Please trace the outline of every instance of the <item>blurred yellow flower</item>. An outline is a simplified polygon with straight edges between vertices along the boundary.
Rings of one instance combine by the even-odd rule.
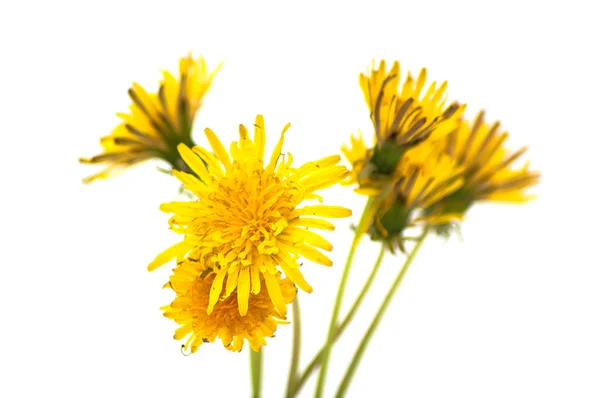
[[[342,151],[352,166],[351,177],[344,181],[345,185],[358,185],[355,191],[372,197],[366,212],[365,221],[358,226],[358,234],[362,235],[368,231],[372,239],[385,240],[392,246],[402,247],[403,231],[419,219],[415,211],[425,208],[455,191],[462,185],[461,170],[444,150],[442,143],[445,136],[457,128],[464,106],[454,103],[446,107],[445,102],[446,81],[439,86],[434,82],[424,91],[426,80],[426,70],[422,69],[416,81],[408,74],[400,90],[400,65],[395,61],[390,71],[386,71],[385,62],[381,61],[379,69],[373,69],[370,75],[361,74],[359,80],[364,96],[370,111],[375,133],[373,147],[367,146],[362,136],[351,136],[350,146],[342,146]],[[427,222],[440,222],[439,214],[428,214]]]
[[[446,81],[438,86],[436,82],[431,83],[424,93],[427,71],[423,68],[415,81],[409,71],[400,91],[400,64],[396,60],[390,70],[386,72],[386,61],[381,61],[378,70],[373,64],[371,73],[367,75],[363,74],[359,75],[359,83],[368,106],[374,126],[374,143],[381,147],[388,141],[398,147],[406,149],[417,144],[430,137],[435,139],[443,136],[451,131],[455,126],[455,121],[451,118],[458,111],[458,104],[452,104],[445,108],[445,92],[447,85]]]
[[[107,164],[104,170],[82,180],[86,183],[115,174],[132,165],[151,158],[163,159],[176,169],[184,169],[185,165],[177,153],[177,145],[181,143],[193,147],[191,134],[193,122],[197,112],[217,70],[209,73],[205,61],[202,57],[195,59],[189,55],[180,59],[179,66],[179,74],[177,78],[167,71],[163,71],[163,76],[157,93],[149,93],[143,87],[136,83],[127,91],[131,99],[130,112],[116,114],[123,120],[111,133],[99,140],[104,152],[91,158],[81,158],[80,162],[88,164]]]
[[[508,132],[500,132],[500,123],[496,122],[491,126],[485,123],[483,110],[481,111],[473,122],[463,120],[457,129],[445,137],[444,143],[446,153],[452,157],[457,166],[463,169],[464,185],[458,190],[441,201],[429,210],[441,213],[465,213],[475,202],[487,200],[520,203],[531,199],[535,196],[526,193],[527,188],[539,182],[540,172],[529,170],[529,162],[525,163],[522,167],[514,168],[514,163],[528,150],[525,146],[514,152],[510,152],[505,146],[505,142],[508,137]]]
[[[275,309],[266,289],[264,279],[258,293],[250,296],[247,305],[247,312],[245,316],[239,315],[238,304],[238,296],[234,294],[227,296],[222,292],[211,313],[207,313],[206,309],[209,303],[212,286],[217,274],[213,273],[202,274],[200,263],[195,261],[185,260],[176,267],[167,285],[176,293],[176,297],[171,304],[161,308],[164,312],[164,316],[175,321],[180,327],[176,330],[174,338],[180,340],[187,337],[184,348],[194,353],[203,342],[214,342],[216,338],[221,339],[224,346],[230,351],[239,351],[243,348],[244,340],[248,341],[253,350],[260,351],[262,345],[266,345],[265,337],[273,337],[278,324],[286,323],[285,318]],[[288,304],[294,299],[297,289],[289,279],[283,278],[278,271],[273,277],[281,292],[283,303]],[[229,275],[226,279],[226,284],[233,276]]]
[[[443,147],[437,142],[426,141],[407,151],[393,176],[383,181],[364,181],[365,186],[356,191],[372,196],[371,204],[367,210],[367,218],[372,222],[359,226],[359,234],[369,233],[372,239],[385,241],[392,252],[396,246],[404,252],[404,231],[408,228],[416,226],[424,223],[436,225],[460,219],[463,215],[459,213],[445,213],[438,211],[422,212],[458,190],[463,184],[462,169],[452,158],[442,151]]]
[[[309,228],[333,230],[335,226],[322,218],[350,217],[351,211],[343,207],[317,204],[298,207],[303,201],[312,199],[323,200],[316,192],[342,181],[348,174],[346,167],[337,165],[341,159],[336,155],[307,163],[298,168],[292,167],[292,155],[281,155],[286,125],[267,163],[263,162],[265,146],[264,118],[260,115],[256,118],[253,141],[249,136],[247,129],[241,125],[239,142],[232,143],[229,154],[211,129],[204,130],[215,155],[200,146],[190,149],[184,145],[179,146],[181,156],[199,178],[173,169],[173,174],[200,200],[192,202],[175,202],[162,205],[161,210],[175,214],[170,220],[171,230],[184,235],[183,241],[160,253],[148,267],[150,271],[174,258],[180,259],[187,256],[200,264],[200,269],[215,273],[206,310],[211,315],[218,300],[229,297],[237,290],[237,302],[241,316],[247,315],[250,296],[259,294],[263,289],[263,281],[276,309],[283,317],[286,313],[286,305],[277,276],[279,270],[301,289],[308,292],[313,291],[300,270],[299,257],[328,266],[333,262],[319,250],[331,251],[333,245]]]

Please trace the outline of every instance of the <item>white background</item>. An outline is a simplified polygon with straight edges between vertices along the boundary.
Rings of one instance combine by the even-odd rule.
[[[369,115],[356,80],[374,59],[400,60],[404,71],[428,67],[430,79],[449,80],[449,98],[467,102],[469,116],[484,107],[490,120],[500,119],[510,134],[510,146],[530,145],[528,157],[543,174],[536,201],[522,206],[482,205],[472,210],[463,226],[464,243],[431,239],[417,258],[376,335],[350,389],[349,396],[454,397],[600,397],[600,264],[598,253],[598,111],[599,107],[598,14],[591,2],[553,2],[411,1],[343,3],[309,2],[162,2],[6,2],[0,6],[0,67],[2,255],[1,265],[0,396],[131,397],[249,397],[248,350],[231,354],[216,344],[203,346],[196,355],[184,358],[172,336],[175,324],[162,316],[158,307],[171,301],[170,292],[161,290],[171,266],[148,273],[145,267],[155,254],[180,239],[166,227],[168,216],[158,211],[159,204],[175,199],[178,184],[149,162],[108,180],[85,186],[79,180],[97,170],[77,163],[77,158],[99,153],[98,138],[110,132],[129,103],[126,90],[134,80],[154,90],[161,68],[175,69],[179,56],[203,53],[212,67],[224,61],[197,119],[194,136],[203,144],[202,131],[208,125],[227,142],[234,138],[239,123],[252,124],[256,113],[264,113],[270,148],[284,123],[292,122],[285,147],[299,163],[333,153],[359,128],[370,138]],[[311,264],[304,267],[315,293],[301,295],[304,335],[302,365],[306,364],[323,341],[333,299],[351,236],[350,220],[341,220],[334,234],[333,268]],[[326,396],[332,395],[357,342],[402,260],[390,256],[358,318],[334,352]],[[265,397],[281,397],[286,382],[291,326],[281,327],[266,348]],[[357,293],[378,249],[367,242],[360,248],[349,284],[349,295]],[[327,197],[329,203],[347,205],[355,211],[355,222],[364,202],[348,189],[335,187]],[[302,393],[306,397],[313,396],[314,377]]]

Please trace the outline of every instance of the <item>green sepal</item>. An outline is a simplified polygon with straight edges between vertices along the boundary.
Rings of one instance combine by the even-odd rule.
[[[384,210],[382,209],[376,216],[377,221],[371,224],[368,232],[372,240],[385,242],[392,253],[397,248],[405,254],[403,234],[410,222],[412,210],[407,208],[403,200],[398,200],[389,207]]]
[[[375,171],[380,174],[387,174],[385,175],[393,174],[400,160],[406,151],[407,148],[403,146],[399,146],[389,139],[380,146],[375,146],[370,162],[375,167]]]
[[[424,217],[433,216],[441,216],[449,214],[459,214],[464,215],[472,205],[474,201],[472,193],[466,188],[463,187],[447,196],[435,203],[435,204],[424,210]],[[430,226],[437,235],[449,238],[452,233],[458,229],[458,224],[454,222],[448,222],[450,223],[439,224]]]

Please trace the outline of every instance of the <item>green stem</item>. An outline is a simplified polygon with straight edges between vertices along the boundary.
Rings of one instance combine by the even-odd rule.
[[[381,245],[380,252],[371,272],[358,296],[356,298],[351,308],[340,325],[336,329],[334,337],[334,343],[338,340],[352,320],[358,309],[362,303],[373,282],[382,262],[385,251],[385,246]],[[324,351],[322,348],[314,357],[293,387],[291,393],[288,397],[294,397],[300,390],[306,382],[314,370],[321,364]]]
[[[250,367],[252,390],[252,398],[261,398],[262,380],[262,346],[261,351],[257,352],[250,348]]]
[[[286,398],[292,398],[294,395],[294,386],[298,377],[298,370],[300,358],[301,340],[301,319],[298,295],[297,294],[293,302],[293,321],[292,319],[293,333],[292,354],[287,385],[286,392]]]
[[[427,234],[427,227],[422,234],[412,250],[406,259],[396,278],[392,284],[382,303],[360,343],[341,382],[335,395],[336,398],[344,396],[349,386],[361,360],[372,337],[391,301],[395,292],[401,283],[405,275],[424,240]]]
[[[350,248],[338,289],[335,302],[332,313],[326,341],[323,347],[322,363],[317,382],[315,393],[315,398],[322,398],[325,384],[330,356],[335,334],[339,314],[349,274],[358,243],[361,237],[361,231],[364,231],[364,227],[365,223],[369,222],[368,211],[373,199],[369,198],[363,211],[359,224],[356,229],[351,248]]]

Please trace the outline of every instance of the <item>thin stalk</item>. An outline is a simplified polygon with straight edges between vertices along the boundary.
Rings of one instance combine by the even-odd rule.
[[[298,378],[298,370],[300,358],[301,344],[301,316],[298,296],[297,294],[293,302],[293,318],[292,322],[293,330],[292,354],[287,385],[286,392],[286,398],[292,398],[294,395],[294,386]]]
[[[358,243],[361,237],[361,231],[364,231],[364,225],[369,222],[368,211],[373,199],[369,198],[363,211],[360,222],[356,229],[351,248],[350,248],[337,292],[335,303],[333,308],[326,341],[323,347],[323,352],[322,363],[317,382],[315,393],[315,398],[322,398],[325,384],[332,345],[335,339],[335,332],[337,328],[338,318],[342,303],[351,267]]]
[[[260,398],[262,389],[262,346],[261,351],[257,352],[250,348],[250,367],[252,390],[252,398]]]
[[[405,275],[422,244],[427,234],[427,227],[423,232],[419,239],[406,259],[396,278],[392,284],[382,303],[360,343],[351,361],[335,395],[336,398],[342,397],[345,395],[355,373],[367,347],[392,299],[394,294],[400,285]]]
[[[385,251],[385,246],[381,244],[381,248],[377,259],[361,291],[355,300],[352,306],[344,318],[342,322],[337,328],[334,337],[334,343],[339,339],[352,320],[358,310],[371,286],[380,267],[381,266]],[[315,356],[297,381],[294,385],[289,397],[294,397],[300,390],[306,382],[314,370],[321,364],[324,350],[322,348]]]

